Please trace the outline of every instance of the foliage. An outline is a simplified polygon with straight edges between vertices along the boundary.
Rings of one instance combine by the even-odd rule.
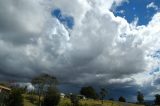
[[[61,98],[60,102],[58,106],[71,106],[71,102],[69,98],[70,97],[66,98]]]
[[[37,100],[36,99],[35,95],[30,95],[29,94],[28,99],[31,103],[33,103]]]
[[[105,88],[101,88],[100,94],[100,98],[102,101],[102,105],[103,103],[103,101],[105,97],[107,94],[107,92]]]
[[[155,105],[160,105],[160,95],[158,94],[156,94],[155,97]]]
[[[32,79],[32,84],[35,85],[40,85],[38,86],[46,84],[50,86],[52,85],[56,85],[58,82],[56,78],[56,77],[48,75],[49,74],[41,74],[41,75],[36,77]]]
[[[138,91],[137,94],[137,100],[141,105],[144,101],[144,97],[142,93]]]
[[[129,103],[120,102],[114,101],[110,101],[104,100],[104,102],[102,105],[101,102],[102,101],[90,99],[86,99],[84,100],[79,100],[80,105],[78,106],[143,106],[145,105],[141,105]],[[58,106],[72,106],[71,103],[70,99],[68,98],[61,98],[61,100]],[[36,106],[38,105],[31,104],[29,101],[23,100],[26,101],[24,106]]]
[[[7,104],[9,96],[9,93],[7,92],[1,92],[0,95],[0,106],[5,106]]]
[[[21,93],[22,94],[26,93],[26,87],[22,88],[24,87],[11,87],[14,89],[18,89],[19,93],[20,91]]]
[[[22,95],[24,99],[23,102],[24,100],[24,106],[38,106],[38,96],[33,94],[22,94]],[[31,99],[32,99],[32,100],[31,101]]]
[[[39,106],[41,105],[41,97],[44,93],[45,89],[47,89],[47,87],[51,87],[56,85],[57,84],[57,80],[56,77],[48,75],[49,74],[41,74],[41,75],[36,77],[32,79],[31,83],[35,86],[38,92],[39,99],[38,104],[39,102]]]
[[[60,95],[57,89],[52,87],[49,87],[47,91],[45,96],[44,97],[43,105],[46,106],[57,106],[59,104],[60,100]]]
[[[95,90],[92,86],[88,86],[86,87],[82,87],[80,91],[80,94],[83,95],[88,98],[97,99],[98,98],[97,94]]]
[[[114,101],[114,98],[110,98],[109,100]]]
[[[73,106],[79,106],[79,99],[77,95],[73,95],[73,93],[70,97],[71,102]]]
[[[126,102],[126,99],[122,96],[120,96],[119,99],[120,102]]]
[[[7,104],[7,106],[23,106],[23,101],[22,90],[18,88],[14,88],[13,90],[12,88],[10,95],[9,93],[9,98]]]

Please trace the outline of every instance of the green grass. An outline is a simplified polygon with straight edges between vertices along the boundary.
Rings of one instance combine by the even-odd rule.
[[[102,105],[102,102],[100,100],[96,100],[89,99],[85,100],[80,100],[80,104],[82,104],[82,106],[143,106],[145,105],[140,105],[129,103],[120,102],[116,101],[111,101],[105,100]],[[68,99],[62,99],[62,100],[59,106],[67,106],[65,105],[66,101],[68,103],[70,103],[70,100]]]
[[[32,95],[34,97],[35,97],[35,101],[32,103],[29,99],[29,98],[31,95],[25,94],[23,94],[24,100],[24,106],[37,106],[38,102],[37,104],[38,98],[36,95]]]
[[[61,100],[59,104],[59,106],[70,106],[71,102],[69,99],[65,98],[61,98]]]
[[[145,105],[140,105],[128,103],[126,103],[115,101],[111,101],[105,100],[103,104],[102,105],[100,100],[85,99],[87,100],[80,100],[80,102],[81,106],[143,106]],[[31,95],[23,94],[24,100],[24,106],[39,106],[37,105],[38,97],[34,95],[36,100],[35,102],[31,103],[31,101],[27,98]],[[69,99],[65,98],[61,98],[61,100],[58,106],[71,106],[71,103]]]
[[[24,100],[24,106],[36,106],[36,105],[31,103],[29,100],[25,99]]]

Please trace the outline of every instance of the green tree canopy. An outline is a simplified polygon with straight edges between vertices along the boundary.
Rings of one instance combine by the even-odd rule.
[[[46,74],[41,74],[41,75],[34,77],[31,82],[35,87],[38,92],[39,102],[39,106],[41,105],[41,97],[45,92],[44,91],[50,87],[55,87],[55,86],[58,82],[56,78],[56,77]]]
[[[80,94],[83,95],[88,98],[97,99],[98,98],[97,94],[95,90],[92,86],[85,86],[87,87],[82,87],[80,91]]]
[[[23,102],[22,90],[18,88],[14,88],[11,90],[11,94],[10,92],[9,97],[7,102],[7,106],[23,106],[24,105]]]
[[[144,97],[143,92],[142,94],[139,90],[137,93],[137,100],[140,104],[144,102]]]
[[[70,101],[71,99],[72,106],[79,106],[79,99],[77,95],[73,94],[70,95]]]
[[[107,94],[107,90],[105,88],[101,88],[100,93],[100,98],[102,101],[102,105],[103,103],[103,101],[105,97]]]
[[[50,87],[49,87],[44,97],[43,105],[46,106],[57,106],[59,104],[60,100],[60,94],[56,88]]]
[[[160,95],[158,94],[156,94],[155,97],[155,105],[160,105]]]
[[[119,99],[120,102],[126,102],[126,99],[122,96],[120,96]]]

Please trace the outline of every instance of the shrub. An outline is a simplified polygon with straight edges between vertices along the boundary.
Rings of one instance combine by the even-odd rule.
[[[142,93],[138,91],[137,94],[137,100],[141,105],[144,101],[144,97],[143,93]]]
[[[98,99],[98,94],[97,94],[95,89],[91,86],[86,86],[88,87],[82,87],[80,91],[80,94],[85,96],[87,98]]]
[[[12,89],[10,94],[9,95],[9,99],[7,105],[8,106],[23,106],[23,98],[21,89],[17,88],[13,88],[15,89]]]
[[[125,98],[122,96],[120,96],[119,99],[120,102],[126,102]]]
[[[73,106],[79,106],[79,99],[77,95],[71,95],[70,98],[71,102]]]
[[[31,103],[33,103],[37,100],[35,96],[34,95],[30,95],[29,94],[28,99]]]
[[[160,105],[160,95],[158,94],[156,94],[155,97],[155,105]]]
[[[44,95],[43,105],[46,106],[57,106],[59,104],[60,100],[60,95],[57,89],[55,88],[48,88],[48,89],[45,96]]]

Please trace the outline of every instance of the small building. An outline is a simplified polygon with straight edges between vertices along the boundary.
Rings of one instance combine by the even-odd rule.
[[[11,90],[12,89],[1,85],[0,86],[0,93],[5,92],[10,92]]]
[[[64,93],[60,93],[61,98],[64,98],[65,96],[65,94]]]
[[[81,99],[85,100],[87,98],[83,95],[77,95],[79,99]]]

